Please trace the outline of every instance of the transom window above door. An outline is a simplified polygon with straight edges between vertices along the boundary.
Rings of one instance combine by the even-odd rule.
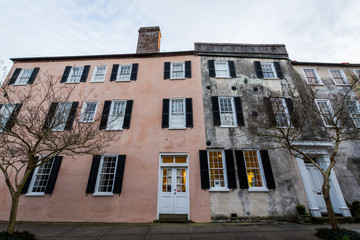
[[[176,156],[170,155],[163,155],[162,158],[162,163],[165,164],[186,164],[187,162],[187,156],[185,155],[174,155]]]

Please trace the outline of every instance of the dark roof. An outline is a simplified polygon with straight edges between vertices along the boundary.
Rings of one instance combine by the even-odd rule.
[[[345,63],[347,62],[341,63],[334,63],[316,62],[302,62],[294,61],[294,60],[290,62],[294,65],[315,66],[329,66],[346,67],[360,67],[360,63]]]
[[[170,52],[150,53],[146,53],[138,54],[134,53],[130,54],[119,54],[97,55],[93,55],[71,56],[62,56],[40,57],[36,57],[14,58],[10,58],[14,63],[17,62],[23,62],[44,61],[54,61],[75,60],[83,60],[104,59],[108,59],[129,58],[151,58],[158,57],[175,56],[190,55],[194,55],[194,51],[190,50],[191,51],[180,51]]]

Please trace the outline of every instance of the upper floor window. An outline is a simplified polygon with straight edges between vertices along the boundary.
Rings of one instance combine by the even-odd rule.
[[[52,131],[63,131],[65,128],[70,112],[72,106],[72,102],[64,102],[58,104],[55,114],[53,118],[53,124],[52,122],[53,127]]]
[[[97,102],[85,102],[85,103],[82,110],[80,118],[80,122],[93,122],[94,120],[97,106]]]
[[[341,70],[343,69],[329,69],[329,71],[335,84],[338,85],[345,85],[349,84],[349,83],[343,71]]]
[[[241,100],[240,97],[212,97],[213,117],[214,122],[214,126],[228,127],[243,126],[245,125],[243,116]]]
[[[334,116],[334,112],[331,105],[329,100],[327,99],[315,99],[316,104],[320,112],[320,114],[325,126],[328,127],[332,127],[336,120]]]
[[[193,117],[192,102],[192,98],[174,98],[172,99],[163,99],[162,125],[162,128],[177,129],[184,129],[188,127],[193,127]]]
[[[106,65],[101,65],[103,66],[96,66],[95,68],[91,82],[103,82],[105,78],[107,67]]]
[[[225,78],[236,78],[236,73],[234,61],[222,61],[208,60],[209,74],[210,77]]]
[[[355,73],[359,80],[360,78],[360,69],[354,69],[354,71]]]
[[[112,101],[105,101],[100,124],[100,129],[113,130],[117,130],[128,129],[130,128],[130,124],[133,102],[133,100],[114,100]]]
[[[350,99],[346,101],[346,105],[348,110],[350,114],[354,124],[356,128],[360,128],[360,106],[359,102],[355,100],[350,100]]]
[[[303,68],[303,71],[308,84],[311,85],[321,85],[323,84],[320,78],[317,73],[316,69],[314,68]]]
[[[120,81],[118,82],[125,81],[136,80],[137,78],[138,67],[138,63],[133,63],[135,64],[130,64],[124,65],[114,64],[112,70],[110,81]]]
[[[66,66],[62,77],[60,82],[63,83],[73,83],[86,82],[90,68],[90,65],[85,65],[87,66],[77,66],[79,67]]]
[[[79,103],[77,102],[63,102],[59,103],[55,102],[51,104],[43,126],[44,129],[49,129],[52,131],[59,131],[70,130],[72,127],[73,122],[76,115],[77,110]]]
[[[185,99],[170,99],[170,122],[169,120],[170,125],[169,128],[185,128],[186,123],[185,114]]]
[[[257,78],[271,79],[276,78],[283,79],[283,73],[279,62],[266,62],[254,61],[254,64],[256,72]]]
[[[286,98],[270,98],[271,103],[273,112],[274,113],[277,127],[289,127],[290,125],[290,116],[285,99]]]
[[[164,79],[178,79],[191,78],[191,61],[186,61],[184,62],[165,62],[164,65]]]
[[[4,131],[2,130],[5,129],[6,129],[7,123],[8,123],[11,116],[14,111],[16,104],[2,104],[4,105],[0,105],[0,132]]]
[[[10,77],[9,85],[15,84],[13,85],[19,85],[32,84],[34,81],[39,71],[39,67],[35,67],[37,68],[29,69],[16,68],[11,78]]]

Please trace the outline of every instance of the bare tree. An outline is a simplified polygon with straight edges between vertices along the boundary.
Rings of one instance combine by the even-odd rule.
[[[272,143],[274,148],[285,148],[294,156],[302,159],[313,164],[321,173],[323,178],[322,191],[332,228],[337,229],[338,227],[330,197],[330,175],[333,168],[337,161],[340,144],[349,141],[356,141],[360,139],[360,115],[352,114],[357,111],[355,95],[353,90],[357,88],[358,82],[352,85],[345,86],[335,92],[321,92],[314,89],[304,83],[300,76],[296,74],[295,85],[287,92],[289,98],[283,100],[274,93],[267,89],[269,96],[260,101],[252,102],[252,108],[257,110],[258,114],[253,114],[251,118],[248,122],[248,126],[246,134]],[[333,145],[327,149],[330,155],[330,163],[325,169],[311,157],[313,156],[296,143],[307,140],[314,141],[325,141],[329,142]],[[280,101],[287,101],[287,110],[283,109]],[[318,100],[320,97],[322,101]]]
[[[29,177],[36,168],[51,161],[55,158],[61,155],[78,155],[89,154],[93,155],[101,153],[102,149],[107,146],[109,141],[116,138],[115,134],[108,131],[99,130],[100,115],[96,115],[94,122],[79,122],[80,109],[82,104],[91,93],[90,91],[87,96],[77,96],[75,85],[67,84],[59,84],[59,79],[47,74],[42,74],[43,78],[38,77],[34,83],[22,86],[13,86],[5,84],[0,88],[0,104],[2,104],[0,111],[0,170],[4,175],[6,184],[11,196],[11,207],[7,232],[11,235],[14,231],[20,195]],[[78,102],[74,102],[75,95]]]

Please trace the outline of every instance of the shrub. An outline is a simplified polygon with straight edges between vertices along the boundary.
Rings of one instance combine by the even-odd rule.
[[[299,215],[306,215],[307,213],[306,214],[306,210],[305,206],[299,203],[296,205],[296,210]]]
[[[11,235],[6,232],[7,231],[3,231],[1,232],[0,233],[0,239],[3,240],[36,240],[35,236],[34,234],[27,231],[21,231],[23,232],[16,231],[12,234]]]
[[[360,217],[360,202],[358,201],[354,201],[350,207],[351,214],[355,217]]]
[[[360,233],[351,230],[345,229],[339,229],[335,230],[327,228],[320,228],[315,230],[317,231],[316,236],[322,239],[333,240],[360,240]]]

